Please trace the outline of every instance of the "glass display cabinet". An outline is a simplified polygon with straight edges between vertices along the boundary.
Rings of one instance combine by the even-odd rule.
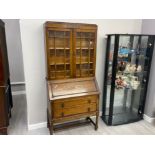
[[[106,124],[111,125],[116,125],[128,123],[137,121],[143,118],[143,115],[148,83],[152,56],[154,48],[154,44],[155,36],[151,35],[117,34],[108,35],[107,42],[106,60],[105,69],[104,91],[103,98],[103,109],[102,118]]]

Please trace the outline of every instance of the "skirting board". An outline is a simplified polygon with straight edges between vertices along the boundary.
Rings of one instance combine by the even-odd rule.
[[[25,82],[11,82],[11,85],[25,85]]]
[[[26,91],[14,91],[13,90],[12,95],[19,95],[26,94]]]
[[[41,128],[43,128],[47,127],[47,122],[43,122],[41,123],[40,123],[28,125],[28,130],[33,130]]]
[[[28,125],[28,130],[35,130],[40,128],[44,128],[47,127],[47,122],[43,122],[41,123],[40,123]],[[100,116],[102,116],[102,112],[100,112]]]
[[[43,128],[47,127],[47,122],[43,122],[41,123],[40,123],[28,125],[28,130],[33,130],[41,128]],[[145,114],[143,116],[144,120],[154,125],[155,125],[155,118],[152,118],[148,116]],[[102,116],[102,112],[100,112],[100,116]]]
[[[143,116],[144,120],[154,125],[155,125],[155,118],[150,117],[145,114]]]

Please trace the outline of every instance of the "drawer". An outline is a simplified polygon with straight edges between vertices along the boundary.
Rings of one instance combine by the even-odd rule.
[[[86,104],[96,104],[97,102],[97,96],[88,96],[84,97],[70,99],[60,100],[54,101],[53,106],[54,109],[69,108],[80,107],[85,105]]]
[[[96,104],[90,104],[86,103],[81,106],[74,107],[70,108],[63,108],[57,109],[53,109],[53,116],[54,118],[58,118],[70,116],[84,113],[95,112],[97,110],[96,106],[97,108]]]
[[[72,108],[68,109],[63,109],[63,113],[64,117],[67,116],[69,116],[79,114],[92,112],[96,111],[96,104],[89,105],[87,104],[85,105],[84,105],[81,107]]]

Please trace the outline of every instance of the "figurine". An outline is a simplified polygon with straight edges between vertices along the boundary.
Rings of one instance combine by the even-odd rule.
[[[136,65],[135,64],[131,66],[130,71],[130,72],[134,73],[136,70]]]
[[[121,47],[118,54],[120,58],[121,57],[125,57],[124,58],[128,57],[128,55],[130,51],[127,47]]]
[[[132,78],[130,83],[133,90],[134,88],[134,90],[138,89],[139,84],[140,86],[140,81],[138,81],[138,77],[134,76],[130,77]]]
[[[123,80],[121,76],[117,77],[116,78],[115,84],[117,89],[121,89],[128,86],[127,82],[124,80]]]
[[[125,70],[126,62],[122,61],[118,63],[118,70],[120,71],[124,71]]]
[[[137,72],[141,72],[142,70],[142,69],[141,65],[138,65],[137,70]]]
[[[135,64],[131,65],[132,64],[127,64],[125,70],[127,72],[133,73],[136,72],[137,69]]]

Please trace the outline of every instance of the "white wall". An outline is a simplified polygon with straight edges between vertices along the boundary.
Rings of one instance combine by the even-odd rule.
[[[152,83],[154,83],[155,75],[155,51],[154,49],[152,60],[151,68],[150,72],[150,76],[148,86],[146,101],[145,109],[144,113],[148,116],[152,118],[155,118],[155,85]],[[142,34],[152,34],[152,35],[154,34],[155,36],[155,20],[151,19],[150,20],[146,19],[148,20],[143,20],[142,23]]]
[[[20,20],[21,37],[24,61],[24,65],[25,77],[26,86],[28,114],[28,122],[30,126],[32,124],[46,122],[46,115],[47,99],[47,95],[45,77],[45,65],[46,67],[45,60],[44,47],[44,43],[43,24],[48,20]],[[141,33],[141,26],[142,20],[104,20],[100,19],[96,20],[91,19],[87,20],[81,19],[83,20],[55,20],[55,21],[89,23],[97,24],[98,26],[97,50],[97,55],[96,74],[97,80],[102,94],[103,81],[105,53],[106,45],[105,34],[112,33]],[[101,95],[100,104],[101,105],[102,103],[102,97]]]
[[[23,57],[22,52],[21,41],[20,30],[19,19],[4,19],[2,20],[6,23],[5,24],[6,40],[7,44],[8,57],[9,61],[10,74],[11,78],[11,82],[23,82],[25,81],[24,77],[23,64]]]

